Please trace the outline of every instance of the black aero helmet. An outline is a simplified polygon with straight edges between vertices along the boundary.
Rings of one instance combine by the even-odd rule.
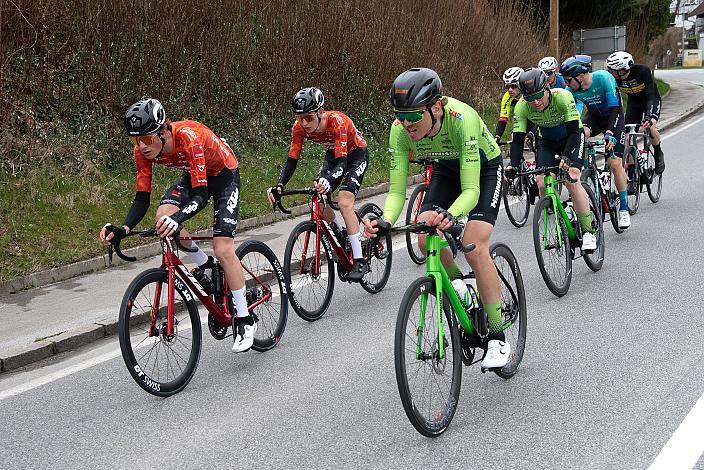
[[[576,55],[568,58],[560,65],[560,73],[565,76],[574,78],[583,73],[588,73],[592,71],[592,60],[590,56],[586,55]]]
[[[398,110],[419,108],[433,104],[442,97],[442,84],[438,75],[434,70],[427,68],[412,68],[402,73],[395,79],[389,92],[389,97],[392,107]]]
[[[139,101],[129,107],[125,115],[124,122],[125,128],[130,136],[139,136],[152,134],[160,130],[166,121],[166,114],[163,106],[158,100],[146,98]]]
[[[543,70],[539,68],[528,68],[518,76],[518,87],[520,92],[524,95],[530,95],[539,92],[547,87],[547,76]]]
[[[323,106],[324,102],[324,95],[320,89],[313,87],[308,87],[302,89],[297,92],[292,101],[292,105],[293,109],[296,114],[301,114],[315,112]]]

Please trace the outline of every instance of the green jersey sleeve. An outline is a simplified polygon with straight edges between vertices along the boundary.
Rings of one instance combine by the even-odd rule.
[[[474,208],[478,202],[480,191],[480,175],[481,171],[480,150],[480,139],[487,137],[488,131],[485,132],[485,125],[474,109],[468,107],[465,111],[466,115],[461,119],[456,119],[448,121],[453,125],[451,137],[456,148],[460,149],[460,183],[462,192],[447,211],[455,217],[460,217],[466,214]],[[492,138],[491,145],[495,144]]]
[[[517,132],[526,133],[528,128],[527,109],[527,103],[521,98],[518,102],[515,107],[514,112],[513,133]]]
[[[385,200],[383,211],[383,218],[394,224],[398,218],[403,208],[405,201],[411,147],[408,135],[401,124],[396,120],[391,127],[389,142],[389,152],[391,153],[390,174],[390,185],[389,192]]]

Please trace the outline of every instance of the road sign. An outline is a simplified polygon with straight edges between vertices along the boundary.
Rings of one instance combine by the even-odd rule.
[[[668,49],[666,52],[666,53],[668,56],[672,54],[672,51]]]

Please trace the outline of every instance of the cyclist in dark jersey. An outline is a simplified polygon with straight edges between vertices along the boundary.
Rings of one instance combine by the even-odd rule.
[[[657,126],[661,110],[661,99],[649,67],[639,64],[634,65],[634,59],[628,52],[618,51],[610,55],[606,61],[608,71],[613,75],[620,90],[628,95],[628,104],[625,116],[625,124],[637,124],[642,123],[644,128],[650,128],[656,166],[654,171],[658,174],[662,174],[665,168],[664,156],[660,145],[661,139]]]
[[[154,164],[183,169],[182,177],[165,192],[156,213],[156,228],[159,235],[165,237],[179,232],[188,237],[187,231],[181,229],[181,224],[202,210],[212,196],[214,204],[213,241],[214,254],[220,262],[231,290],[228,296],[231,308],[234,343],[232,348],[233,352],[244,352],[252,346],[257,324],[249,313],[245,293],[245,284],[242,266],[235,253],[233,237],[237,227],[240,183],[238,162],[231,148],[205,125],[194,121],[169,121],[162,105],[157,99],[143,99],[129,107],[125,116],[124,125],[134,145],[133,152],[137,173],[136,196],[122,226],[118,226],[108,223],[101,230],[99,236],[102,242],[108,244],[124,238],[145,216],[149,207],[152,187],[152,170]],[[193,274],[207,293],[210,281],[203,271],[212,266],[213,260],[199,248],[195,253],[187,253],[188,257],[200,267]]]
[[[347,279],[354,282],[359,282],[369,269],[362,252],[358,219],[354,209],[355,199],[361,186],[368,164],[368,152],[365,140],[350,118],[342,112],[323,109],[324,95],[318,88],[302,88],[294,97],[292,102],[296,120],[292,128],[292,139],[287,160],[276,185],[268,189],[268,197],[272,205],[275,200],[274,192],[280,193],[291,178],[297,165],[305,139],[319,143],[326,148],[325,158],[314,184],[320,194],[326,194],[340,188],[338,195],[338,202],[342,219],[328,207],[325,208],[325,217],[328,222],[332,222],[341,235],[347,227],[347,236],[353,255],[354,262]]]

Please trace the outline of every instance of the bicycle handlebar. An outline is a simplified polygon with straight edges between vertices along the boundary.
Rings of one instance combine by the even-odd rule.
[[[288,190],[283,190],[280,194],[272,191],[273,196],[274,194],[275,201],[273,209],[276,210],[277,206],[281,212],[285,214],[290,215],[292,212],[284,207],[282,204],[281,199],[283,196],[300,195],[304,195],[313,196],[319,193],[315,188],[309,187],[304,188]],[[333,201],[330,193],[325,195],[327,203],[333,209],[339,211],[339,206]]]
[[[420,164],[418,165],[428,166],[435,163],[439,163],[438,159],[427,158],[423,158],[421,159],[411,159],[410,158],[409,163]]]
[[[529,171],[525,172],[520,172],[516,174],[520,176],[535,174],[543,174],[545,175],[555,173],[556,169],[558,174],[557,179],[563,179],[571,183],[575,183],[578,181],[572,178],[567,171],[563,169],[559,166],[551,166],[547,167],[539,167]]]
[[[113,251],[117,256],[125,261],[130,262],[138,261],[136,257],[125,255],[122,251],[120,245],[122,238],[115,243],[110,243],[108,246],[108,251],[109,263],[112,264],[112,255]],[[155,228],[151,226],[151,228],[135,232],[131,232],[127,234],[127,237],[132,236],[138,236],[143,238],[155,236],[158,236]],[[193,246],[191,247],[187,247],[181,243],[178,231],[171,236],[173,239],[179,250],[186,252],[193,253],[199,249]]]
[[[457,250],[467,253],[472,251],[476,248],[475,244],[471,243],[467,245],[463,244],[460,238],[464,230],[464,224],[458,223],[449,229],[443,232],[449,236],[445,237],[453,254],[453,258],[456,257]],[[438,227],[429,225],[425,222],[419,222],[390,228],[390,232],[404,232],[406,231],[418,234],[419,233],[426,233],[430,235],[436,235],[438,231]]]

